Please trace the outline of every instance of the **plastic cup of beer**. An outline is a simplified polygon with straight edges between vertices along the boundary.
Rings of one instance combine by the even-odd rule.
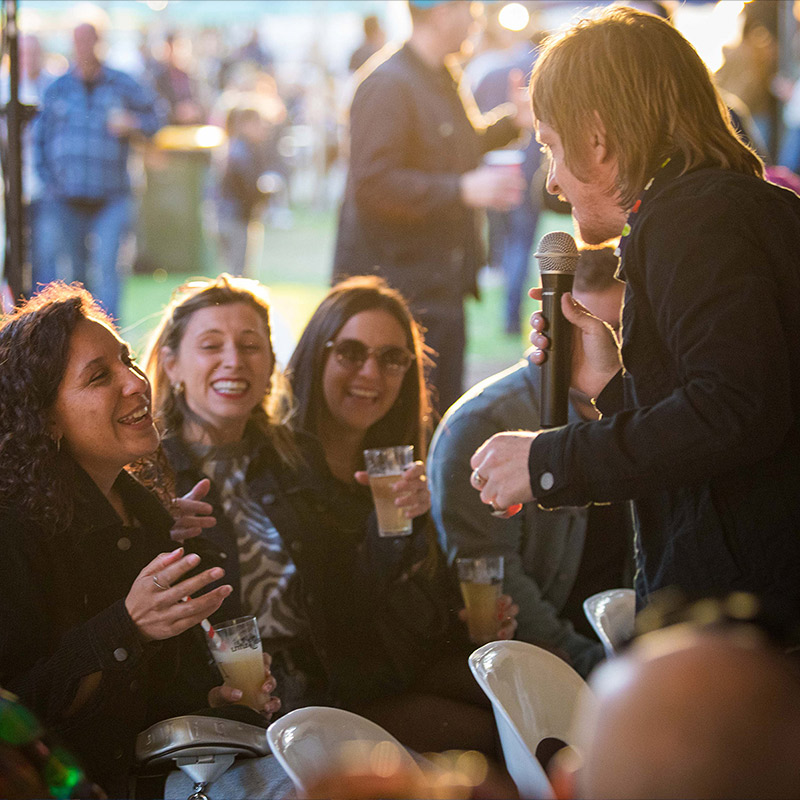
[[[461,592],[466,606],[469,636],[473,643],[484,644],[496,639],[499,626],[497,615],[497,603],[501,593],[504,574],[504,560],[502,556],[489,556],[476,558],[457,558],[456,562]]]
[[[365,462],[378,519],[379,535],[383,537],[402,536],[409,535],[412,531],[412,521],[405,517],[404,510],[395,505],[395,497],[392,487],[406,469],[414,463],[413,445],[399,446],[364,450]]]
[[[218,639],[217,643],[210,645],[214,659],[226,684],[242,691],[242,698],[237,702],[259,710],[261,705],[260,698],[261,688],[266,678],[261,639],[256,618],[252,616],[236,618],[214,626]]]

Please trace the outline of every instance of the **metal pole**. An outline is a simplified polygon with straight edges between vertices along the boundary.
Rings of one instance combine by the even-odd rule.
[[[6,201],[7,235],[8,250],[6,254],[6,278],[15,299],[30,292],[30,279],[26,280],[23,269],[24,261],[24,248],[22,198],[21,131],[23,122],[19,96],[18,32],[17,23],[17,0],[5,0],[6,16],[6,32],[9,60],[9,99],[6,109],[6,116],[8,135],[8,148],[6,184],[7,188]]]

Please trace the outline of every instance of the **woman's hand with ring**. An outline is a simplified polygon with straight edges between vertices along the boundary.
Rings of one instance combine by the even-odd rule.
[[[195,554],[184,555],[183,547],[171,552],[160,554],[139,573],[125,599],[126,610],[142,636],[146,640],[163,640],[179,634],[196,624],[216,611],[233,589],[230,585],[222,585],[196,598],[191,597],[208,584],[223,577],[225,571],[217,566],[182,580],[182,576],[197,566],[201,558]]]

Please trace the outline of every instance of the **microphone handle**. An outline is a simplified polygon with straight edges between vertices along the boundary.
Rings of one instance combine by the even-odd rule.
[[[571,347],[572,325],[564,316],[561,309],[561,296],[572,289],[573,277],[572,272],[543,272],[541,276],[542,288],[542,312],[547,321],[547,328],[545,332],[550,341],[547,359],[541,367],[540,398],[541,426],[545,428],[559,427],[568,423],[569,389],[571,381]]]

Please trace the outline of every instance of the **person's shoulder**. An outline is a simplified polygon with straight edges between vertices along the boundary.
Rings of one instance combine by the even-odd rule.
[[[358,82],[356,94],[378,87],[399,87],[413,83],[414,73],[414,63],[406,48],[393,45],[387,45],[371,57],[355,73]]]
[[[652,212],[661,212],[665,206],[679,207],[691,213],[695,210],[702,213],[702,217],[717,217],[721,220],[726,217],[746,220],[760,218],[765,213],[771,218],[784,212],[794,216],[800,216],[800,198],[792,191],[758,176],[717,168],[702,168],[685,174],[677,178],[657,197],[652,205]]]
[[[456,441],[464,437],[484,437],[488,429],[495,431],[532,425],[538,413],[537,402],[538,370],[533,370],[527,358],[522,358],[516,364],[478,383],[465,393],[446,413],[439,425],[432,448],[445,439]]]
[[[479,382],[464,394],[448,412],[448,416],[455,417],[469,416],[501,405],[516,404],[521,393],[527,395],[530,386],[534,376],[527,358],[522,358],[515,364]]]

